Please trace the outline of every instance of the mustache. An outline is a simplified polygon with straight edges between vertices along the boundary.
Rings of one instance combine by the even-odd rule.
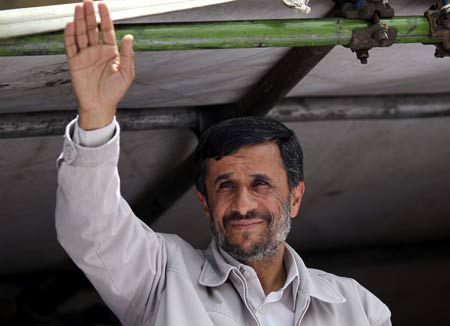
[[[225,228],[226,228],[229,223],[233,221],[243,220],[248,219],[253,219],[257,218],[263,220],[269,224],[272,222],[272,218],[271,214],[259,212],[255,210],[252,210],[243,215],[236,211],[233,211],[223,216],[223,224]]]

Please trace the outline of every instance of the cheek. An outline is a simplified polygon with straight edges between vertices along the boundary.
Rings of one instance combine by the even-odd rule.
[[[265,202],[265,204],[271,212],[275,212],[277,213],[281,212],[282,208],[286,201],[286,199],[278,193],[273,193],[269,196],[268,196]]]
[[[232,201],[232,196],[229,194],[215,194],[210,198],[209,203],[209,207],[211,211],[214,215],[215,216],[219,215],[220,216],[224,214],[231,205]]]
[[[220,227],[222,226],[222,222],[225,211],[222,204],[218,203],[217,201],[211,200],[211,201],[208,205],[208,206],[210,213],[210,223],[213,222]]]

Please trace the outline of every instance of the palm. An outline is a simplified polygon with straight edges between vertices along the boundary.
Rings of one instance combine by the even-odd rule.
[[[116,47],[112,45],[97,45],[85,49],[69,60],[69,67],[71,74],[73,87],[79,101],[80,107],[86,110],[94,109],[100,107],[106,107],[115,106],[124,95],[131,82],[121,72],[118,68],[120,64],[119,54]]]

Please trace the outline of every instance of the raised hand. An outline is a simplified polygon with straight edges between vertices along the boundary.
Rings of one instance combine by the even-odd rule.
[[[82,129],[91,130],[101,128],[109,124],[113,120],[117,106],[130,86],[134,77],[133,35],[127,35],[123,37],[121,50],[119,54],[114,29],[106,4],[102,2],[97,3],[101,20],[102,41],[100,40],[94,10],[94,4],[92,0],[85,0],[82,5],[77,5],[75,9],[74,22],[67,23],[64,35],[65,46],[72,83],[79,104],[79,125]]]

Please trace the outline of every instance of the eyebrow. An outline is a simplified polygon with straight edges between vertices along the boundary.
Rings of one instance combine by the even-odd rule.
[[[251,176],[255,179],[260,179],[269,183],[273,183],[273,179],[268,176],[264,174],[252,174]]]
[[[214,186],[221,181],[224,180],[230,179],[230,177],[235,173],[225,173],[227,174],[222,174],[218,176],[214,179],[214,183],[213,184]]]
[[[228,173],[222,174],[216,177],[213,184],[214,186],[221,181],[230,179],[234,174],[235,173]],[[253,174],[249,176],[253,177],[255,179],[259,179],[271,184],[273,183],[273,179],[268,176],[264,174]]]

